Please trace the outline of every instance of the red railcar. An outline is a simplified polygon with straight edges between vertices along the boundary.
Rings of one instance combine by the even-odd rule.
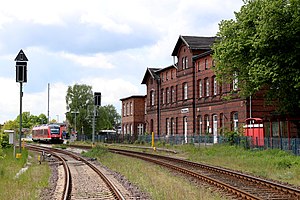
[[[57,124],[44,124],[46,125],[42,125],[33,127],[32,132],[32,140],[37,142],[41,141],[53,143],[63,143],[63,138],[61,128],[61,126]]]

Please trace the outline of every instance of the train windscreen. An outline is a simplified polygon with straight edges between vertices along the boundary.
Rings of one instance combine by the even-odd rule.
[[[60,127],[58,126],[50,126],[51,134],[60,134]]]

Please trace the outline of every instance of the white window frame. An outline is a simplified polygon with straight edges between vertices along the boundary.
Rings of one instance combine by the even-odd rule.
[[[156,105],[154,104],[155,100],[155,96],[154,91],[153,89],[150,93],[152,94],[150,94],[151,96],[151,106],[152,106]]]
[[[205,85],[206,89],[206,95],[205,93],[206,97],[210,96],[209,85],[209,80],[207,77],[206,82],[206,87]]]
[[[133,126],[134,125],[130,124],[130,134],[132,137],[133,133]]]
[[[209,69],[208,68],[208,59],[205,59],[204,63],[205,67],[205,70]]]
[[[184,83],[183,86],[183,90],[184,90],[183,94],[183,98],[184,100],[188,99],[188,87],[187,83]]]
[[[234,112],[233,115],[233,127],[234,131],[238,131],[238,112]]]
[[[166,135],[169,136],[170,136],[170,120],[168,117],[166,120]]]
[[[199,98],[202,98],[203,96],[203,89],[202,80],[199,80]]]
[[[166,101],[168,105],[170,102],[170,89],[168,88],[166,88],[166,93],[167,97]]]
[[[188,65],[189,61],[188,63],[188,57],[186,55],[185,60],[185,68],[186,70],[189,66]]]
[[[202,117],[200,114],[199,119],[199,135],[202,136],[202,130],[203,126]]]
[[[213,94],[216,95],[217,95],[217,82],[216,77],[213,77]]]
[[[210,126],[209,115],[206,115],[206,120],[205,118],[206,124],[206,132],[209,133],[210,131],[209,130]]]
[[[133,113],[133,104],[134,103],[130,102],[130,115],[134,114]]]
[[[185,143],[189,142],[188,141],[188,120],[186,116],[184,117],[183,118],[183,123],[184,133]]]
[[[143,135],[144,131],[144,127],[143,123],[139,123],[137,127],[138,131],[138,135]]]

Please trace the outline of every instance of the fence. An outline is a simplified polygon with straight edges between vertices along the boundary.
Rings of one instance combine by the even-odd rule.
[[[259,139],[259,138],[246,137],[242,136],[230,137],[218,136],[217,138],[213,136],[189,136],[188,137],[182,136],[155,136],[154,140],[156,144],[159,143],[163,145],[167,144],[172,145],[192,144],[200,146],[207,146],[215,144],[229,144],[242,146],[248,149],[279,149],[290,152],[296,155],[300,156],[300,138],[273,138],[267,137]],[[151,144],[152,139],[151,135],[141,135],[136,139],[130,135],[123,135],[115,134],[113,135],[95,135],[95,142],[114,143],[135,143],[133,142],[141,143],[145,143]],[[89,140],[90,141],[92,140],[91,136],[83,135],[78,135],[78,140],[83,141]]]

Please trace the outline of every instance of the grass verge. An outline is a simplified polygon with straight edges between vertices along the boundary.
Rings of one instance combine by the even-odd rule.
[[[196,148],[191,145],[185,145],[178,147],[181,151],[185,152],[185,154],[189,160],[211,164],[241,171],[262,177],[289,183],[295,185],[300,186],[300,157],[296,156],[284,151],[278,149],[258,150],[260,149],[248,150],[238,146],[220,145],[214,145],[210,147],[200,147]]]
[[[196,162],[205,163],[240,171],[265,178],[271,179],[295,185],[300,187],[300,157],[278,149],[269,149],[265,150],[257,149],[246,149],[242,147],[232,145],[220,144],[216,144],[214,145],[201,146],[187,145],[157,145],[161,148],[167,148],[178,152],[177,154],[173,154],[156,151],[155,153],[172,156],[175,156]],[[137,151],[142,151],[153,152],[153,150],[135,149]],[[126,149],[134,150],[131,147]],[[150,146],[146,144],[145,146]]]
[[[13,148],[8,148],[3,150],[4,158],[0,159],[0,200],[16,200],[14,199],[23,200],[29,200],[27,199],[35,200],[39,199],[39,193],[40,189],[48,186],[48,181],[50,174],[50,170],[49,166],[45,163],[39,164],[33,153],[29,153],[26,149],[22,151],[22,159],[16,159],[13,155]],[[16,179],[16,174],[26,165],[27,159],[31,163],[27,171],[26,171],[17,178]]]

